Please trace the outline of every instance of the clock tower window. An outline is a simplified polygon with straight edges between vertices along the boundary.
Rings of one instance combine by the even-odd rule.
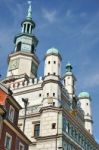
[[[31,48],[31,53],[34,53],[34,45],[32,45]]]
[[[27,33],[29,33],[30,25],[29,23],[27,26]]]
[[[17,47],[16,51],[21,51],[21,47],[22,43],[20,41],[17,45]]]
[[[24,34],[26,29],[26,24],[24,24],[24,29],[23,27],[24,30]]]

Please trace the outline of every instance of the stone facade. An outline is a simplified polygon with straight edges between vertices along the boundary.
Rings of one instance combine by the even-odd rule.
[[[32,30],[31,26],[35,27],[35,24],[32,19],[31,15],[32,9],[31,11],[31,5],[29,6],[28,15],[29,17],[25,19],[22,23],[22,33],[15,37],[15,51],[9,57],[9,61],[7,77],[3,82],[13,91],[13,95],[17,101],[24,108],[20,112],[19,123],[19,127],[27,136],[32,142],[30,146],[30,150],[60,150],[58,149],[65,150],[97,150],[99,149],[98,145],[93,137],[92,128],[92,116],[91,109],[90,98],[84,99],[85,95],[79,98],[76,94],[75,83],[76,79],[73,73],[71,64],[67,64],[66,68],[66,72],[64,76],[61,75],[61,56],[59,52],[56,48],[52,48],[48,50],[45,55],[44,76],[37,78],[37,70],[39,61],[36,55],[35,47],[37,46],[37,38],[32,35]],[[18,58],[19,59],[18,64],[13,66],[12,59],[15,60]],[[88,109],[88,111],[90,118],[86,119],[86,115]],[[83,102],[86,103],[88,100],[87,110],[85,105]],[[28,103],[25,102],[28,101]]]

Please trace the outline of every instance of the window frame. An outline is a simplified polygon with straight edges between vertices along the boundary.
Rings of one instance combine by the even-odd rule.
[[[56,64],[56,61],[53,61],[54,64]]]
[[[47,93],[47,97],[49,97],[49,93]]]
[[[26,149],[25,148],[24,143],[23,145],[20,141],[19,143],[19,150],[21,150],[20,147],[21,146],[22,146],[22,150]]]
[[[38,123],[34,125],[34,137],[39,137],[40,135],[40,123]],[[39,126],[39,130],[35,128],[37,127],[35,126]],[[39,135],[38,133],[39,131]]]
[[[7,131],[5,137],[4,145],[7,150],[11,150],[12,138],[12,137]],[[11,138],[10,139],[9,148],[5,146],[7,146],[7,137]]]
[[[39,93],[39,97],[41,97],[41,93]]]
[[[48,64],[50,64],[50,61],[48,61]]]
[[[14,122],[15,112],[15,110],[11,104],[10,106],[8,114],[8,117],[11,122]],[[13,117],[10,113],[10,110],[12,109],[13,111]]]
[[[56,123],[52,123],[52,129],[56,129]]]

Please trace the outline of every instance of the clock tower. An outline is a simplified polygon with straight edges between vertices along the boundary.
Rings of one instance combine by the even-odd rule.
[[[16,35],[14,39],[15,47],[13,53],[12,52],[9,56],[8,65],[7,77],[15,76],[19,76],[25,74],[29,77],[33,78],[37,76],[37,71],[39,63],[39,61],[36,55],[36,47],[38,43],[38,41],[36,37],[33,33],[33,29],[35,28],[35,24],[33,20],[32,19],[32,12],[31,3],[29,0],[28,4],[29,4],[28,12],[26,17],[25,20],[23,20],[21,24],[22,28],[22,30],[20,34]]]

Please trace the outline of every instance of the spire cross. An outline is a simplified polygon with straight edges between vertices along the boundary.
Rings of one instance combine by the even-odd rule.
[[[29,6],[28,11],[27,19],[32,19],[32,8],[31,3],[33,2],[29,1],[28,2]]]

